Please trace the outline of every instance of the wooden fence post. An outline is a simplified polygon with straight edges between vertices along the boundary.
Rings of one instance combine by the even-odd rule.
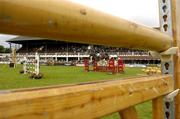
[[[134,106],[133,106],[131,107],[130,107],[126,109],[119,112],[119,113],[121,117],[121,119],[138,119],[138,116],[136,110]]]
[[[153,119],[164,119],[164,113],[163,100],[163,96],[159,97],[153,100],[152,101],[153,114],[151,115],[153,115]]]
[[[172,12],[173,28],[173,35],[174,41],[173,43],[175,44],[173,44],[176,48],[177,46],[179,50],[176,56],[174,56],[174,71],[175,87],[176,89],[180,88],[180,55],[179,57],[180,51],[179,53],[180,49],[180,18],[179,13],[180,15],[180,1],[178,0],[172,0]],[[175,99],[175,119],[180,119],[180,94],[178,94]]]

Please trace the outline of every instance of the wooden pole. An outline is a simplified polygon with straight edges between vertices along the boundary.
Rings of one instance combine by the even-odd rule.
[[[96,11],[90,8],[80,5],[71,2],[67,0],[5,0],[0,0],[0,33],[13,34],[24,35],[28,36],[52,38],[58,40],[75,42],[110,46],[131,48],[140,49],[144,49],[161,52],[166,50],[171,47],[172,37],[159,31],[151,28],[133,23],[111,15]]]
[[[173,37],[174,39],[173,44],[174,46],[179,48],[178,52],[176,56],[174,56],[174,71],[175,87],[176,89],[180,88],[180,0],[172,0],[172,12],[173,28]],[[180,93],[176,96],[175,103],[175,119],[180,119]]]
[[[153,111],[153,119],[164,119],[164,109],[163,111],[164,107],[163,100],[163,96],[159,97],[153,100],[152,103],[153,107],[152,105]]]
[[[137,104],[141,103],[145,101],[150,100],[169,93],[169,92],[173,91],[173,81],[169,75],[165,76],[161,76],[145,77],[137,78],[122,80],[117,80],[106,82],[102,82],[91,84],[78,85],[56,88],[58,87],[47,89],[32,90],[27,91],[8,93],[7,94],[3,93],[0,94],[0,118],[13,119],[31,119],[33,118],[44,119],[91,119],[98,118],[111,113],[123,110]]]
[[[16,53],[16,49],[14,47],[12,50],[12,55],[11,53],[12,57],[12,62],[14,66],[15,69],[16,67],[17,61],[16,56],[17,58]]]
[[[121,117],[121,119],[138,119],[137,111],[136,110],[134,106],[132,107],[130,107],[126,109],[119,112],[119,113]]]

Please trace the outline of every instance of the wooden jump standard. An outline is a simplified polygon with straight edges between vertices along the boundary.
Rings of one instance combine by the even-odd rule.
[[[100,117],[115,112],[117,112],[148,100],[154,99],[160,96],[167,94],[173,90],[173,81],[169,75],[165,76],[146,77],[112,81],[95,83],[90,84],[78,85],[63,87],[46,89],[42,89],[29,91],[17,92],[6,94],[0,95],[0,118],[13,119],[33,119],[31,118],[38,119],[92,119]],[[159,110],[158,108],[154,110]],[[130,119],[136,119],[135,118]]]
[[[175,89],[179,89],[178,88],[180,89],[180,0],[172,0],[172,15],[173,31],[173,37],[174,39],[173,46],[178,47],[178,51],[177,55],[174,56],[174,71],[175,85]],[[179,93],[176,97],[175,102],[175,119],[180,119],[180,95]]]
[[[179,47],[180,33],[180,22],[179,18],[180,4],[179,0],[172,0],[173,37],[153,29],[130,22],[104,13],[98,12],[92,9],[63,0],[43,0],[43,2],[40,0],[0,0],[0,32],[2,33],[52,38],[60,40],[75,42],[122,47],[143,49],[161,52],[169,49],[173,45]],[[7,94],[2,94],[0,97],[0,118],[20,119],[21,118],[66,118],[64,119],[73,118],[96,118],[115,112],[120,111],[120,114],[123,119],[136,119],[137,115],[135,110],[134,105],[149,100],[153,99],[153,119],[163,119],[163,106],[162,104],[163,96],[174,90],[173,89],[173,83],[169,75],[164,76],[146,77],[119,81],[104,82],[100,83],[77,86],[37,90],[18,92]],[[180,79],[179,66],[180,68],[179,60],[180,62],[179,55],[174,56],[175,66],[175,81],[176,88],[180,88],[179,77]],[[180,119],[180,95],[178,95],[175,103],[176,107],[176,119]]]

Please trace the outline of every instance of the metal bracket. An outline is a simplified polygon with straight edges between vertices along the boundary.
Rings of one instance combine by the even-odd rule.
[[[176,89],[176,90],[172,92],[165,96],[165,101],[172,102],[174,98],[179,92],[180,89]]]
[[[169,48],[169,49],[165,51],[160,53],[162,55],[172,55],[177,54],[178,48],[179,47],[173,47]]]
[[[164,101],[165,102],[164,106],[165,112],[165,119],[174,119],[174,97],[179,93],[179,89],[176,90],[165,96]]]
[[[174,79],[173,73],[174,75],[174,69],[173,56],[176,55],[177,55],[178,48],[176,47],[171,47],[171,48],[165,51],[160,53],[161,58],[161,62],[162,70],[163,74],[171,74],[173,77]],[[164,103],[165,101],[164,105],[165,111],[165,119],[174,119],[174,99],[175,95],[179,92],[179,90],[175,90],[175,91],[169,94],[164,98]]]
[[[168,34],[172,36],[173,34],[172,24],[172,20],[171,11],[172,11],[171,4],[172,0],[159,0],[159,7],[160,23],[160,30],[163,32]],[[162,73],[164,74],[168,74],[172,75],[172,76],[174,80],[174,69],[173,54],[174,56],[177,52],[177,48],[173,47],[166,51],[159,53],[159,58],[161,58],[161,63]],[[167,102],[165,98],[164,101],[164,108],[165,110],[164,115],[164,119],[174,119],[174,101],[169,102],[168,100]],[[170,45],[173,46],[173,44]]]
[[[173,56],[173,55],[177,54],[178,50],[178,47],[171,47],[171,48],[165,51],[160,53],[162,63],[163,62],[167,62],[172,60]]]
[[[150,55],[155,58],[159,58],[163,61],[167,61],[166,62],[171,60],[173,55],[177,54],[178,50],[178,47],[173,47],[169,48],[169,49],[165,51],[160,53],[153,51],[149,51]]]

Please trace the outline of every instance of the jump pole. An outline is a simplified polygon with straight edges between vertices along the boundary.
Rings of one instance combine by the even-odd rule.
[[[12,50],[11,56],[14,69],[15,67],[16,69],[17,62],[16,49],[14,47]]]
[[[42,37],[51,38],[59,40],[83,43],[121,47],[131,48],[138,49],[143,49],[161,52],[166,50],[170,48],[172,41],[172,37],[167,34],[161,32],[152,28],[141,25],[136,24],[132,22],[104,13],[100,12],[84,6],[73,3],[67,0],[42,0],[30,0],[0,0],[0,33],[15,34],[19,35]]]
[[[24,74],[27,74],[27,58],[28,57],[24,56],[24,60],[23,67]]]

